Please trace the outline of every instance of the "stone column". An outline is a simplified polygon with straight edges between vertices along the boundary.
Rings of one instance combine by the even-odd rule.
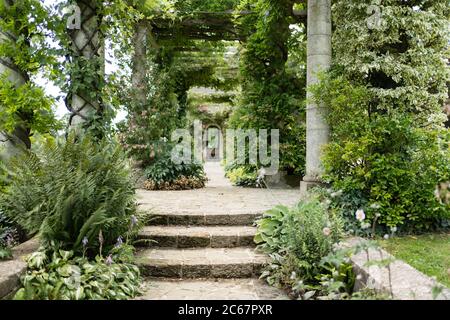
[[[17,126],[12,134],[0,130],[0,160],[6,160],[12,156],[16,155],[21,149],[25,148],[29,149],[31,147],[30,136],[30,130],[24,126]],[[6,79],[18,87],[24,85],[28,80],[28,74],[20,69],[9,57],[0,57],[0,74],[2,75],[6,73],[9,77]],[[20,33],[13,30],[14,34],[4,30],[0,30],[0,43],[9,43],[14,46]],[[14,1],[10,0],[1,0],[6,9],[14,4]],[[27,115],[18,114],[22,118]]]
[[[71,89],[67,98],[67,107],[70,111],[69,128],[76,129],[84,123],[100,119],[104,111],[100,93],[104,80],[104,39],[100,29],[102,17],[101,18],[100,9],[102,5],[102,0],[77,0],[76,4],[80,10],[74,14],[80,14],[80,25],[72,28],[68,30],[72,43],[72,50],[71,62],[79,68],[85,67],[89,64],[95,68],[91,72],[91,79],[88,81],[76,73],[71,75],[71,81],[76,82],[85,81],[82,87],[78,86]]]
[[[135,33],[133,39],[134,52],[133,57],[132,84],[133,89],[136,100],[141,107],[146,103],[147,95],[147,51],[147,33],[148,29],[145,21],[141,21],[136,24],[135,29]]]
[[[332,31],[331,24],[331,0],[308,0],[307,35],[307,85],[309,86],[318,83],[318,72],[327,70],[330,66],[331,62],[332,49],[331,44],[331,35]],[[329,129],[324,117],[324,112],[326,112],[326,106],[318,105],[311,101],[311,96],[308,92],[307,117],[307,139],[306,174],[301,184],[301,192],[304,193],[309,189],[320,184],[320,177],[322,173],[321,158],[322,147],[329,142]]]

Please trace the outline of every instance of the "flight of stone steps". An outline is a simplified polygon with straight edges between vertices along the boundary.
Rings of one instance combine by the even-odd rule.
[[[280,203],[291,205],[299,200],[298,190],[278,190],[248,189],[232,187],[224,177],[223,170],[219,164],[206,164],[205,169],[210,180],[206,188],[186,191],[138,191],[139,210],[151,213],[150,223],[140,232],[139,238],[143,241],[136,254],[136,260],[146,278],[146,291],[140,299],[202,300],[207,299],[217,300],[230,299],[238,300],[285,299],[286,297],[282,292],[269,286],[259,279],[263,267],[268,261],[268,257],[255,249],[254,237],[256,230],[253,223],[265,211]]]
[[[267,262],[267,258],[264,254],[258,253],[254,250],[255,246],[253,240],[256,230],[252,225],[251,215],[238,215],[205,215],[201,220],[196,216],[184,215],[172,216],[168,215],[165,219],[157,219],[152,221],[153,226],[145,227],[140,235],[140,239],[150,239],[157,242],[148,242],[149,248],[142,250],[138,253],[138,262],[141,266],[144,275],[156,277],[181,278],[245,278],[258,277],[263,266]],[[170,224],[172,220],[177,224]]]

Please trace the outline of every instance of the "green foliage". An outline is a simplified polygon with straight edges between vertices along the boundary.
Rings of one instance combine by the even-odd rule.
[[[155,66],[154,70],[150,77],[152,81],[152,88],[149,99],[143,104],[135,99],[133,94],[129,92],[123,92],[124,103],[127,105],[128,113],[127,121],[119,125],[120,137],[121,142],[125,148],[133,158],[140,162],[141,166],[144,168],[153,163],[158,154],[164,153],[173,130],[178,127],[182,127],[182,118],[178,96],[175,92],[175,80],[171,71],[171,57],[166,57],[164,52],[154,59],[168,59],[168,61],[164,60],[164,65]]]
[[[248,165],[227,165],[225,168],[226,173],[226,177],[230,180],[232,184],[236,186],[249,187],[262,187],[259,181],[258,176],[258,172],[256,167]]]
[[[190,104],[193,105],[197,106],[203,104],[209,103],[216,104],[232,104],[234,100],[235,96],[235,94],[231,92],[224,92],[222,93],[200,94],[190,94],[189,99]]]
[[[340,212],[329,207],[326,202],[322,202],[323,197],[314,191],[314,196],[309,200],[301,202],[293,208],[278,206],[265,213],[262,219],[257,222],[258,230],[255,239],[258,247],[270,255],[272,261],[263,273],[261,277],[266,279],[269,284],[286,289],[292,297],[304,300],[316,299],[321,300],[376,299],[386,299],[369,288],[359,292],[354,292],[354,286],[356,278],[350,259],[353,255],[373,247],[376,245],[368,241],[349,248],[340,248],[338,243],[343,235],[343,222],[340,217]]]
[[[42,30],[47,26],[48,13],[43,6],[38,0],[22,0],[12,2],[12,5],[7,5],[7,2],[0,3],[0,15],[2,18],[0,21],[0,29],[6,34],[12,35],[12,37],[5,37],[0,44],[0,56],[4,58],[6,57],[12,60],[13,64],[17,66],[20,71],[29,75],[37,73],[41,67],[55,62],[48,45],[46,42],[46,33]]]
[[[197,162],[176,164],[172,161],[170,153],[167,153],[160,157],[151,165],[145,168],[145,174],[148,180],[147,186],[152,190],[169,189],[174,185],[178,185],[182,189],[181,180],[194,180],[199,182],[198,187],[203,187],[207,179],[202,164]],[[186,183],[186,188],[189,189],[193,187],[191,183]],[[150,184],[154,186],[150,188]]]
[[[23,126],[30,129],[33,132],[45,133],[60,128],[60,124],[56,121],[52,110],[53,102],[50,98],[46,96],[42,88],[36,86],[30,82],[18,87],[12,82],[7,80],[8,74],[0,75],[0,104],[3,108],[0,108],[0,127],[10,133],[14,132],[17,126]]]
[[[133,251],[125,245],[113,249],[106,259],[100,256],[91,261],[84,257],[74,256],[74,252],[60,250],[54,252],[50,255],[42,251],[31,254],[27,259],[28,271],[22,278],[23,287],[15,295],[14,300],[123,300],[135,297],[139,293],[140,285],[140,276],[139,269],[134,265],[129,263]]]
[[[262,219],[257,222],[258,230],[255,240],[259,247],[269,254],[272,258],[272,264],[267,268],[262,277],[266,278],[269,284],[285,287],[293,287],[300,279],[305,284],[312,285],[317,284],[316,276],[324,271],[321,265],[322,259],[332,252],[333,246],[342,236],[342,223],[336,212],[330,210],[315,197],[307,201],[302,201],[292,208],[278,206],[264,214]]]
[[[231,112],[228,107],[228,105],[224,105],[224,110],[213,113],[203,109],[197,105],[192,105],[191,103],[189,113],[191,119],[196,120],[200,120],[203,126],[211,126],[219,128],[224,132],[226,127],[226,124]]]
[[[119,236],[124,236],[129,230],[130,220],[135,211],[135,203],[133,183],[131,178],[129,165],[120,148],[114,141],[97,141],[88,136],[77,138],[70,136],[66,143],[46,144],[39,156],[28,153],[12,161],[12,175],[10,184],[5,193],[0,195],[2,206],[6,215],[31,234],[38,232],[41,240],[46,247],[53,247],[53,241],[57,247],[66,250],[72,250],[77,254],[82,252],[82,239],[87,238],[89,242],[88,251],[94,255],[98,253],[102,245],[106,247],[113,245]],[[101,230],[103,237],[103,243],[97,238]]]
[[[415,268],[431,277],[436,277],[438,281],[450,288],[450,278],[449,274],[450,258],[450,234],[446,233],[442,234],[435,234],[415,235],[416,236],[392,237],[388,240],[380,241],[380,245],[397,258],[402,260],[409,264]]]
[[[38,71],[55,62],[46,42],[44,30],[48,14],[37,0],[14,1],[10,6],[4,2],[0,3],[0,30],[5,35],[0,42],[0,58],[7,63],[10,70],[0,74],[0,127],[8,133],[13,133],[17,127],[26,128],[28,136],[37,132],[44,133],[60,128],[60,124],[55,120],[52,108],[53,100],[44,94],[44,90],[33,82],[30,77],[36,75]],[[24,141],[27,146],[29,141]],[[20,139],[28,139],[26,136]]]
[[[334,27],[333,44],[335,64],[343,74],[355,84],[367,84],[373,98],[369,100],[370,111],[389,114],[393,110],[414,113],[418,122],[427,123],[429,115],[441,112],[443,103],[447,98],[449,71],[446,65],[448,54],[448,38],[449,34],[448,21],[450,12],[447,0],[401,2],[397,0],[388,0],[380,2],[379,6],[382,15],[380,28],[369,28],[370,16],[367,12],[371,3],[364,0],[338,0],[333,5],[333,23]]]
[[[355,211],[363,208],[367,216],[363,226],[373,228],[357,231],[369,234],[379,231],[386,232],[386,227],[400,228],[404,231],[419,231],[447,227],[450,216],[450,207],[435,194],[437,186],[449,180],[450,156],[449,134],[442,125],[446,118],[442,111],[442,106],[447,98],[449,73],[445,60],[448,44],[448,19],[450,12],[446,1],[422,1],[406,4],[393,0],[384,1],[378,5],[381,10],[381,24],[376,28],[369,28],[368,2],[360,0],[336,1],[333,6],[333,21],[335,29],[333,41],[335,57],[333,69],[322,80],[321,84],[311,89],[317,101],[326,104],[329,109],[327,117],[331,130],[331,142],[325,149],[323,161],[326,173],[324,177],[341,195],[332,199],[333,205],[342,209],[353,230],[359,227],[354,218]]]
[[[280,129],[280,156],[281,168],[298,173],[304,173],[305,155],[305,139],[306,135],[305,122],[305,110],[302,102],[306,97],[305,90],[306,72],[299,77],[296,72],[292,72],[287,66],[289,45],[291,45],[290,36],[299,36],[289,29],[289,25],[293,22],[291,16],[293,1],[287,0],[280,1],[261,0],[257,1],[242,1],[239,10],[252,10],[256,13],[238,20],[238,25],[251,33],[241,52],[241,60],[242,94],[237,102],[237,107],[231,117],[229,124],[230,128],[249,129]],[[299,44],[291,44],[297,49]]]
[[[446,226],[446,220],[450,218],[450,207],[439,201],[435,195],[436,186],[441,182],[448,181],[450,164],[450,143],[448,131],[435,124],[435,118],[431,116],[427,127],[418,126],[416,117],[411,114],[392,111],[387,114],[371,111],[370,102],[371,95],[366,87],[352,84],[343,78],[332,73],[322,79],[322,83],[311,90],[315,96],[328,105],[330,110],[327,116],[331,129],[332,141],[325,149],[323,160],[325,171],[324,179],[333,184],[333,189],[343,191],[344,195],[332,199],[336,205],[342,209],[352,227],[356,210],[363,209],[367,214],[367,222],[370,226],[375,223],[390,227],[401,227],[406,230],[421,230]]]
[[[5,189],[8,183],[8,171],[6,166],[4,162],[0,159],[0,193],[4,192]],[[1,153],[1,149],[0,151]]]

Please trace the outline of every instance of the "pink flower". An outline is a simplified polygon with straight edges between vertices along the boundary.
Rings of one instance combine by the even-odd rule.
[[[356,211],[355,216],[357,220],[361,222],[364,221],[366,216],[365,215],[364,211],[361,209],[360,209]]]
[[[329,237],[331,233],[331,229],[327,227],[326,227],[324,228],[323,229],[323,234],[328,237],[328,235]]]

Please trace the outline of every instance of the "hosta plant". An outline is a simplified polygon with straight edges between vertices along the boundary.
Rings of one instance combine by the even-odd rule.
[[[75,256],[73,251],[55,251],[51,254],[41,251],[32,254],[27,258],[28,271],[22,278],[23,287],[16,293],[14,299],[19,300],[123,300],[134,297],[140,293],[140,275],[138,267],[131,263],[133,248],[123,244],[114,248],[107,257],[97,256],[93,261],[84,256]]]

